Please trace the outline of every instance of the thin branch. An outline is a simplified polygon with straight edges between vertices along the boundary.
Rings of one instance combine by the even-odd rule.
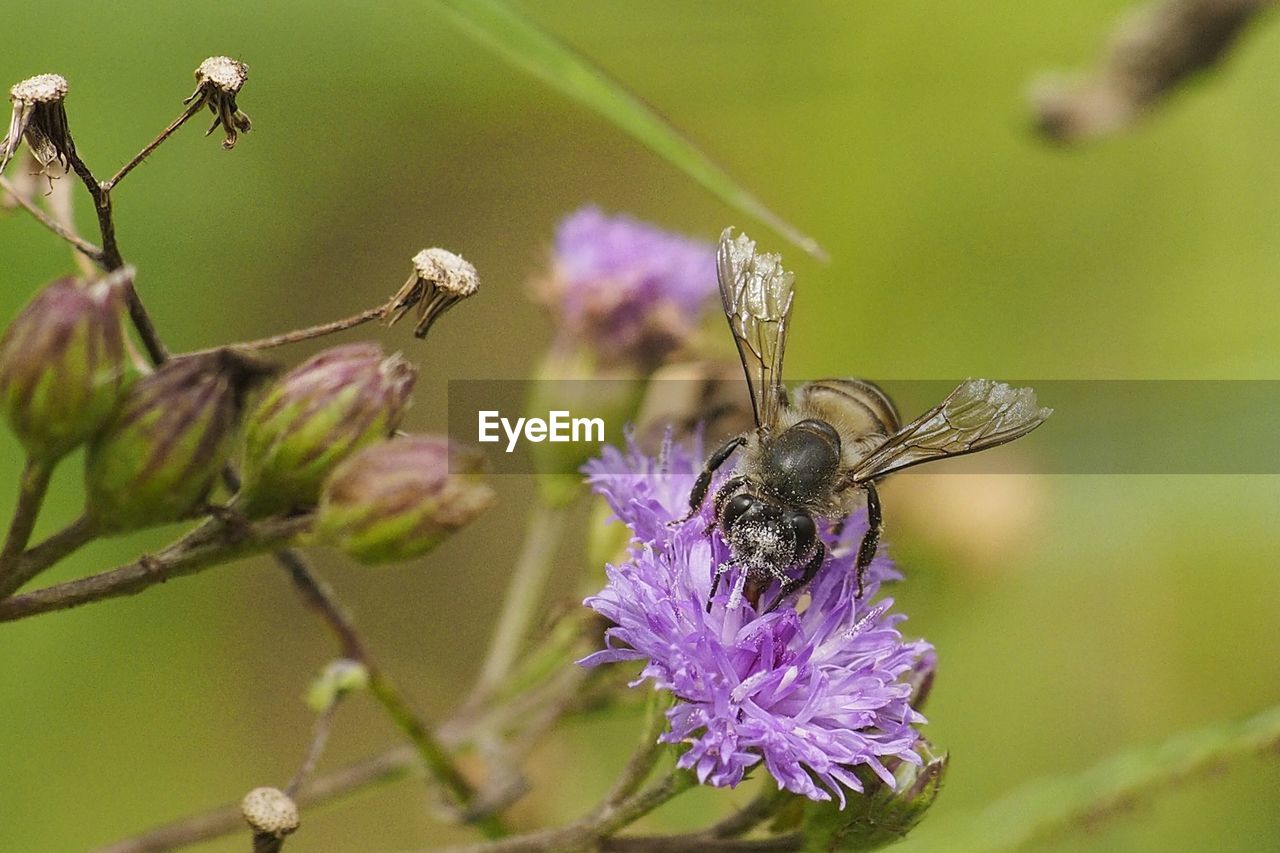
[[[540,611],[541,596],[567,519],[567,509],[538,502],[528,520],[524,545],[513,570],[511,580],[487,655],[473,690],[464,707],[474,709],[484,704],[500,686],[511,671],[531,624],[534,614]]]
[[[103,250],[83,238],[47,214],[15,187],[7,178],[0,176],[0,187],[20,206],[46,228],[96,264],[103,264]]]
[[[326,705],[317,717],[313,727],[312,738],[303,762],[285,789],[285,793],[292,798],[315,769],[327,743],[333,719],[341,699],[341,693],[336,693],[333,701]]]
[[[300,809],[323,804],[374,786],[393,782],[415,775],[422,775],[416,752],[409,747],[403,746],[334,772],[322,775],[303,785],[295,799]],[[99,853],[146,853],[173,849],[243,831],[245,827],[239,803],[236,802],[156,828],[136,837],[120,841],[100,849]]]
[[[73,149],[66,153],[71,167],[84,184],[94,202],[94,208],[102,239],[102,264],[107,271],[113,271],[123,266],[123,261],[117,244],[111,207],[110,198],[89,168]]]
[[[393,747],[367,759],[320,775],[302,786],[295,800],[300,807],[316,807],[360,793],[366,789],[409,777],[424,775],[420,755],[414,746],[406,744]],[[583,678],[596,675],[603,670],[583,670],[576,667],[572,672],[580,678],[564,679],[555,695],[545,695],[541,704],[556,713],[550,715],[525,700],[529,697],[516,697],[507,707],[494,709],[486,719],[460,713],[439,728],[439,738],[446,746],[457,748],[479,731],[490,731],[496,727],[492,719],[509,719],[523,723],[529,728],[545,731],[554,721],[587,701],[579,689]],[[136,838],[121,842],[104,849],[104,853],[137,853],[141,851],[166,850],[243,831],[244,825],[237,802],[184,818],[154,829]],[[526,732],[520,739],[527,748],[532,748],[531,732]]]
[[[662,747],[659,738],[667,723],[665,712],[671,705],[671,695],[653,688],[648,699],[643,726],[636,749],[601,804],[601,810],[613,807],[632,795],[649,776],[661,755]]]
[[[335,321],[248,342],[233,344],[234,348],[242,350],[263,350],[300,342],[348,330],[382,317],[384,313],[384,306],[378,306],[364,311],[352,316]]]
[[[154,139],[149,143],[137,154],[121,167],[113,177],[101,184],[103,192],[109,194],[121,180],[201,109],[206,105],[203,99],[196,99]]]
[[[54,565],[97,537],[98,533],[89,517],[82,515],[70,524],[21,555],[9,574],[0,581],[0,600],[15,592],[46,569]]]
[[[1105,57],[1093,71],[1078,80],[1043,80],[1033,89],[1032,98],[1039,131],[1056,142],[1070,143],[1105,136],[1131,126],[1191,77],[1220,63],[1253,19],[1276,4],[1276,0],[1160,0],[1136,11],[1118,28]]]
[[[369,653],[350,615],[334,595],[327,583],[313,573],[302,556],[292,549],[275,553],[275,557],[286,569],[306,604],[318,613],[337,639],[343,656],[361,663],[368,673],[370,691],[414,746],[429,772],[451,795],[464,810],[475,802],[475,790],[458,769],[449,753],[414,710],[405,696]],[[500,837],[507,833],[499,820],[492,816],[476,816],[475,825],[489,837]]]
[[[794,795],[782,788],[769,787],[767,782],[766,787],[752,800],[747,805],[705,830],[703,836],[713,839],[735,838],[748,832],[775,814],[781,801]]]
[[[132,563],[88,577],[0,600],[0,622],[14,621],[48,612],[66,609],[87,603],[135,594],[154,585],[178,577],[189,575],[228,561],[279,547],[310,527],[312,516],[304,515],[285,518],[273,518],[241,527],[229,526],[218,520],[208,521],[154,555],[147,555]]]
[[[803,848],[803,839],[799,833],[752,840],[713,838],[694,833],[668,836],[623,836],[604,839],[600,845],[600,850],[613,853],[792,853]]]
[[[43,502],[54,467],[53,463],[28,456],[19,477],[18,490],[15,508],[3,546],[0,550],[0,598],[22,585],[20,581],[14,586],[14,574],[19,559],[27,546]]]

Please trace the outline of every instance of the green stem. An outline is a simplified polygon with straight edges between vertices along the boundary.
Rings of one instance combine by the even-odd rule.
[[[1223,768],[1244,757],[1259,755],[1273,758],[1280,747],[1280,706],[1276,706],[1248,720],[1221,724],[1178,735],[1158,745],[1120,753],[1081,773],[1047,780],[1021,789],[989,806],[981,814],[926,823],[910,835],[911,850],[986,851],[1049,848],[1078,832],[1096,833],[1104,822],[1134,813],[1136,808],[1189,781],[1219,776]]]
[[[667,724],[666,711],[672,704],[671,694],[652,688],[647,702],[643,727],[636,750],[603,802],[602,811],[630,797],[650,775],[661,754],[663,745],[658,740]]]
[[[11,572],[0,584],[0,599],[12,594],[41,573],[98,537],[98,531],[89,518],[83,515],[70,524],[21,555]]]
[[[457,767],[449,753],[414,710],[404,695],[368,652],[350,615],[338,600],[327,583],[312,571],[300,554],[292,550],[278,551],[274,556],[286,569],[306,604],[319,613],[338,641],[344,657],[360,662],[368,672],[370,692],[414,746],[428,771],[452,796],[464,811],[475,802],[476,792]],[[508,833],[500,820],[493,815],[476,815],[473,822],[489,838],[502,838]]]
[[[464,707],[473,709],[483,705],[498,690],[513,668],[521,646],[527,635],[535,613],[541,612],[541,596],[565,527],[568,510],[539,501],[535,506],[528,523],[524,545],[513,569],[512,577],[487,655],[475,685]]]
[[[7,595],[22,585],[23,580],[16,580],[15,569],[30,539],[44,499],[54,467],[51,463],[28,456],[20,476],[16,506],[3,547],[0,551],[0,597]]]

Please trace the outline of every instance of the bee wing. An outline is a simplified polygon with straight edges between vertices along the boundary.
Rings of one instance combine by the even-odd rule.
[[[754,242],[742,233],[736,239],[731,236],[732,229],[726,229],[721,235],[717,257],[718,282],[724,311],[736,343],[748,384],[757,427],[773,427],[785,398],[782,382],[782,369],[789,315],[792,307],[794,275],[782,269],[778,254],[756,254]]]
[[[957,386],[941,403],[894,434],[857,465],[850,475],[854,483],[866,482],[895,471],[928,461],[976,452],[1010,442],[1032,431],[1047,419],[1053,409],[1039,407],[1033,390],[1029,388],[1013,388],[1006,384],[984,379],[969,379]]]

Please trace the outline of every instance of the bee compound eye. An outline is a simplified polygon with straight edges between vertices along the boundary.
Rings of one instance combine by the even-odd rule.
[[[787,516],[787,523],[794,536],[797,556],[807,553],[815,543],[817,534],[816,525],[811,516],[802,512],[793,512]]]
[[[723,526],[727,529],[731,527],[748,512],[757,506],[757,499],[752,495],[745,493],[739,493],[730,499],[725,505],[722,515]]]

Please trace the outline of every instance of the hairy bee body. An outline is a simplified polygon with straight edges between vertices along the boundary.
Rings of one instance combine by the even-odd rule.
[[[1039,426],[1052,412],[1037,405],[1034,391],[984,379],[963,381],[941,402],[903,427],[895,405],[879,387],[864,380],[850,378],[810,381],[788,395],[781,378],[795,280],[776,255],[756,253],[753,241],[723,232],[717,257],[717,273],[723,308],[744,369],[756,428],[733,438],[712,453],[691,490],[689,519],[701,508],[715,473],[737,450],[743,450],[737,472],[718,488],[714,497],[715,525],[729,546],[733,562],[743,568],[729,601],[731,607],[740,595],[757,608],[762,591],[775,581],[781,586],[765,614],[810,581],[823,564],[827,550],[817,532],[817,519],[839,524],[865,502],[868,523],[855,560],[858,599],[863,595],[863,577],[876,552],[882,527],[881,509],[875,484],[890,473],[930,461],[981,451],[1015,440]],[[711,607],[726,564],[716,567],[706,608]]]

